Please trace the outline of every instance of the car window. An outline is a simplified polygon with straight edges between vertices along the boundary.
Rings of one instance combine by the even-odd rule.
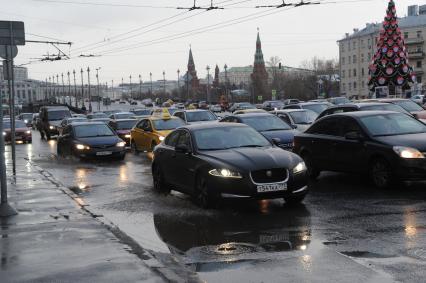
[[[297,111],[291,112],[287,115],[290,115],[293,120],[296,124],[309,124],[313,123],[318,116],[318,114],[310,110],[307,110],[303,111]]]
[[[337,136],[341,135],[340,132],[340,125],[339,121],[340,117],[332,117],[327,119],[327,118],[316,123],[310,128],[308,129],[307,133],[314,134],[324,135]]]
[[[114,132],[110,129],[110,127],[105,124],[95,124],[91,125],[83,125],[75,126],[75,134],[77,138],[93,137],[110,136],[115,136]]]
[[[136,126],[136,128],[144,130],[143,129],[146,120],[145,118],[145,120],[141,120]]]
[[[173,147],[175,147],[180,133],[180,131],[175,131],[173,132],[167,136],[164,143],[168,146]]]
[[[184,113],[185,112],[177,112],[177,114],[176,112],[174,116],[181,118],[183,120],[185,120]]]
[[[244,123],[252,127],[258,131],[267,131],[284,130],[288,130],[292,128],[286,123],[276,116],[271,114],[266,115],[252,116],[241,118],[243,122]]]
[[[400,135],[422,133],[426,133],[426,125],[419,121],[404,114],[398,113],[391,114],[379,114],[371,116],[363,117],[362,116],[361,121],[368,130],[373,136],[385,136]]]
[[[66,126],[68,127],[65,127],[62,134],[64,135],[72,133],[71,132],[71,128],[73,127],[69,126]]]
[[[300,106],[296,105],[291,105],[283,107],[283,109],[300,109]]]
[[[172,130],[184,125],[185,125],[185,122],[184,121],[180,119],[175,118],[173,119],[163,119],[155,120],[153,121],[154,127],[155,129],[159,131],[166,130]]]
[[[189,132],[185,131],[180,131],[179,130],[180,134],[177,140],[177,146],[188,146],[186,147],[191,148],[191,140]]]
[[[279,114],[278,117],[280,118],[285,122],[290,125],[292,124],[290,119],[287,114]]]
[[[357,122],[351,118],[345,118],[341,120],[341,135],[344,136],[349,133],[354,132],[361,134],[362,134],[362,131]]]
[[[416,103],[410,100],[400,100],[402,101],[398,101],[392,102],[395,104],[401,107],[410,112],[419,111],[423,111],[424,109]]]
[[[186,114],[187,118],[187,122],[208,121],[212,121],[216,120],[216,118],[214,114],[209,111],[196,111],[194,112],[187,112]]]
[[[116,130],[128,130],[133,128],[137,121],[138,120],[126,120],[124,121],[118,121],[115,123],[113,128]]]

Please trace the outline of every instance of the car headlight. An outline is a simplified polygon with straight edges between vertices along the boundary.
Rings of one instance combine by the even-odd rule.
[[[3,136],[6,136],[6,132],[3,132]]]
[[[126,144],[123,140],[122,142],[119,142],[115,145],[118,147],[125,147]]]
[[[26,134],[31,134],[31,132],[32,131],[28,130],[27,129]]]
[[[24,120],[24,124],[25,122],[27,125],[28,121],[29,120]]]
[[[49,129],[52,130],[55,128],[55,127],[51,125],[50,127],[49,125]]]
[[[159,140],[162,141],[166,138],[163,136],[159,136]]]
[[[132,137],[131,136],[130,134],[126,134],[124,137],[128,139]]]
[[[209,171],[209,174],[213,176],[227,178],[242,178],[241,174],[238,172],[232,171],[228,169],[214,169]]]
[[[76,144],[75,146],[77,150],[86,150],[90,149],[90,147],[82,144]]]
[[[293,174],[297,174],[307,170],[307,168],[304,162],[299,162],[293,169]]]
[[[425,158],[424,154],[422,153],[418,150],[414,148],[407,147],[401,146],[394,146],[393,148],[394,152],[398,154],[401,158],[408,159],[412,159]]]

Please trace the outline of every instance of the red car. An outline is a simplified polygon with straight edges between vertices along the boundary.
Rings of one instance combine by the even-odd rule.
[[[18,143],[31,143],[32,141],[32,135],[31,128],[27,127],[27,126],[24,121],[19,120],[15,120],[15,141]],[[4,120],[3,123],[3,135],[5,142],[11,142],[11,121],[9,120]]]
[[[109,125],[116,133],[122,140],[126,142],[126,146],[130,146],[130,140],[131,136],[130,135],[131,129],[135,126],[138,121],[139,120],[133,119],[118,119],[109,122]]]

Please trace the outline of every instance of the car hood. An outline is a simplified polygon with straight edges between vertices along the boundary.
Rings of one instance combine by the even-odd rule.
[[[387,144],[393,146],[403,146],[415,148],[422,152],[426,152],[426,133],[422,133],[418,134],[411,134],[403,135],[391,136],[375,137],[375,139],[385,144]]]
[[[422,110],[424,111],[415,111],[410,113],[413,114],[417,115],[417,118],[420,119],[426,119],[426,110]]]
[[[52,120],[54,121],[49,121],[49,124],[56,127],[59,127],[61,123],[61,120]]]
[[[80,143],[91,146],[108,145],[112,145],[122,141],[121,139],[116,136],[102,136],[100,137],[94,137],[80,138],[76,141],[78,142],[82,142]]]
[[[238,170],[247,172],[257,170],[276,168],[294,168],[301,159],[301,158],[291,152],[285,151],[277,147],[265,147],[261,148],[239,148],[214,151],[202,151],[202,155],[209,158],[217,162],[212,162],[214,166],[225,166],[225,168],[231,166]]]
[[[300,132],[304,132],[312,125],[310,124],[295,124],[297,125],[297,129],[296,130]]]
[[[267,131],[259,132],[264,136],[270,141],[272,141],[273,138],[279,138],[281,143],[289,143],[293,142],[294,138],[294,131],[292,130],[279,130],[275,131]]]
[[[15,128],[15,132],[25,132],[31,129],[27,128]],[[8,129],[4,129],[4,132],[9,133],[11,132],[11,130],[9,127]]]

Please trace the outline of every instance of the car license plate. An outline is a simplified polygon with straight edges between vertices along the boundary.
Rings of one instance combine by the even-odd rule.
[[[283,184],[272,184],[258,185],[257,188],[257,192],[260,193],[268,192],[283,191],[287,190],[287,184],[285,183]]]
[[[104,151],[100,152],[97,152],[96,155],[99,156],[103,156],[110,155],[113,153],[110,151]]]

